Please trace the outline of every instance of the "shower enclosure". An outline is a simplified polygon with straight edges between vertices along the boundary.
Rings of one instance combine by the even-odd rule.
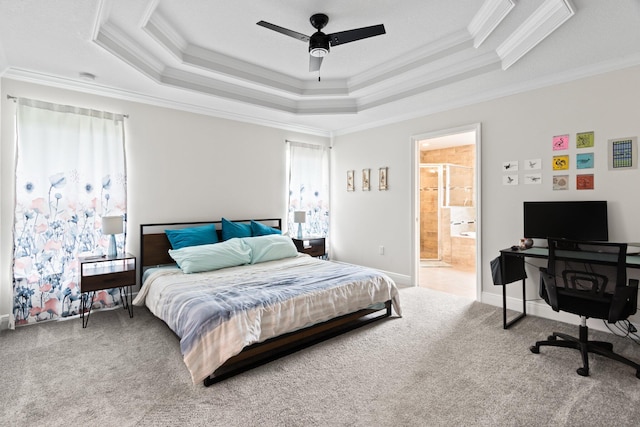
[[[420,246],[421,260],[440,260],[451,262],[452,238],[461,237],[475,239],[474,169],[470,167],[448,163],[421,163],[420,168]]]

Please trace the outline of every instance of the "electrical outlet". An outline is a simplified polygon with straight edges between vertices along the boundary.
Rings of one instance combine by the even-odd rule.
[[[384,250],[385,250],[384,246],[380,245],[379,248],[379,253],[380,255],[384,255]]]

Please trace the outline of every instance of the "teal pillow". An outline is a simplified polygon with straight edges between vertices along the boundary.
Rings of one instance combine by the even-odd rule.
[[[172,249],[180,249],[184,247],[218,243],[218,238],[214,224],[207,225],[173,230],[166,229],[165,232],[171,245]]]
[[[241,239],[231,239],[231,240],[215,244],[202,245],[186,247],[176,250],[169,250],[169,255],[173,258],[184,273],[192,273],[216,270],[227,267],[231,267],[250,263],[251,259],[251,248]]]
[[[251,259],[250,263],[253,264],[280,259],[294,257],[298,256],[297,248],[290,237],[276,234],[259,236],[241,239],[251,248]]]
[[[225,241],[234,238],[252,237],[250,224],[240,223],[230,221],[222,217],[222,240]]]
[[[281,230],[271,227],[265,225],[255,221],[251,220],[250,226],[252,234],[252,236],[260,236],[274,234],[282,234]]]

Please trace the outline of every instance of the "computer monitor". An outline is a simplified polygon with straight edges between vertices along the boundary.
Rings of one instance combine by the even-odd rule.
[[[608,224],[607,201],[524,201],[524,237],[546,239],[550,237],[587,241],[608,241]]]

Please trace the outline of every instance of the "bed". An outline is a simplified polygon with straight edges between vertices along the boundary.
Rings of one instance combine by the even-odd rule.
[[[281,219],[235,220],[230,222],[223,217],[222,221],[150,224],[140,225],[140,267],[141,288],[133,305],[145,305],[157,317],[164,321],[179,338],[182,355],[194,383],[202,382],[206,386],[350,330],[392,316],[392,310],[401,315],[400,301],[396,285],[388,276],[376,270],[360,266],[317,259],[305,254],[299,254],[290,238],[279,234]],[[202,231],[193,241],[191,230],[204,230],[216,234],[199,241]],[[183,241],[176,240],[176,235],[187,236]]]

